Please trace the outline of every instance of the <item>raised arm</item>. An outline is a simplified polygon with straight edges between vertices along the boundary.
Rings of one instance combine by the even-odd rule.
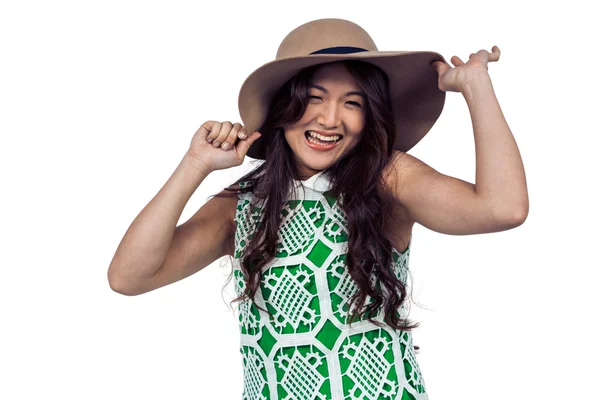
[[[236,208],[237,196],[227,198],[217,197],[211,199],[205,204],[184,224],[176,226],[184,208],[191,196],[201,183],[212,171],[229,168],[241,164],[249,147],[261,135],[255,131],[249,138],[240,123],[207,121],[196,131],[189,149],[173,174],[157,194],[144,208],[133,221],[120,243],[111,262],[107,274],[110,287],[115,291],[127,295],[139,295],[183,279],[197,272],[222,256],[233,253],[233,239],[235,231],[234,217]]]
[[[451,69],[445,64],[438,62],[437,69],[440,74],[440,90],[461,91],[468,105],[473,124],[476,154],[476,180],[474,184],[440,173],[415,157],[406,153],[396,152],[390,167],[388,182],[397,201],[404,206],[410,218],[428,228],[442,233],[462,235],[495,232],[513,228],[523,223],[528,215],[529,205],[525,173],[519,150],[515,140],[501,110],[485,65],[478,63],[482,52],[470,57],[471,68],[467,70],[464,63],[456,56],[451,59],[458,67]],[[499,57],[499,51],[496,47],[492,56]],[[456,72],[462,67],[462,74]]]

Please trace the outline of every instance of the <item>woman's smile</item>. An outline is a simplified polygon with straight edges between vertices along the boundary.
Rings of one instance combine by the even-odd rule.
[[[306,131],[305,134],[306,142],[309,147],[318,151],[327,151],[336,147],[339,142],[343,139],[343,136],[338,134],[331,135],[327,135],[314,131]]]
[[[314,173],[328,168],[347,154],[359,143],[365,124],[365,102],[366,96],[361,90],[356,80],[346,67],[341,62],[322,65],[313,75],[307,89],[307,103],[303,116],[296,122],[285,127],[284,133],[287,142],[295,156],[300,176],[310,176]]]

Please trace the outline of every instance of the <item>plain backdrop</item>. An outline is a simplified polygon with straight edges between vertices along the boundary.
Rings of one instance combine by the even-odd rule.
[[[517,229],[491,234],[452,237],[415,225],[410,263],[414,282],[411,318],[422,324],[413,334],[427,391],[432,400],[553,399],[600,398],[598,327],[599,212],[598,179],[598,56],[594,14],[581,2],[562,3],[511,1],[320,1],[286,2],[119,1],[2,1],[0,8],[0,169],[1,173],[0,390],[1,399],[241,399],[243,385],[238,326],[228,303],[233,297],[232,286],[223,287],[231,267],[221,259],[186,279],[140,296],[130,297],[111,291],[105,274],[116,249],[131,222],[167,181],[183,157],[197,128],[206,120],[239,121],[237,98],[240,85],[253,70],[273,59],[283,37],[296,26],[317,18],[335,17],[353,20],[368,31],[381,50],[427,50],[441,53],[448,62],[454,54],[466,61],[470,53],[499,46],[502,58],[488,66],[495,92],[519,147],[526,167],[530,204],[529,218]],[[409,152],[443,173],[475,183],[475,150],[470,115],[462,94],[450,92],[442,114],[430,133]],[[179,221],[181,225],[213,195],[252,168],[249,158],[240,167],[211,173],[191,197]]]

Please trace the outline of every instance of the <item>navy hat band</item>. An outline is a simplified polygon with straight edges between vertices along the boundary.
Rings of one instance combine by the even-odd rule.
[[[348,54],[369,51],[367,50],[362,48],[354,47],[340,46],[336,46],[338,47],[332,47],[323,49],[310,53],[310,55],[319,54]]]

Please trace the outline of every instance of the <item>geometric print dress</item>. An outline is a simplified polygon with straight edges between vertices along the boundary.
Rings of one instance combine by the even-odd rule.
[[[347,322],[348,300],[358,288],[345,268],[348,236],[345,215],[328,191],[331,187],[326,175],[322,171],[303,181],[294,181],[296,190],[291,191],[281,211],[282,219],[275,258],[264,267],[262,279],[254,301],[270,311],[272,316],[259,309],[248,299],[239,302],[236,312],[240,330],[240,350],[243,366],[243,400],[273,399],[296,400],[304,399],[369,400],[381,399],[428,400],[424,381],[415,356],[411,333],[373,325],[365,316],[352,322],[350,327]],[[233,264],[234,285],[237,295],[241,295],[245,287],[245,281],[240,266],[240,258],[261,216],[261,210],[254,201],[253,192],[239,193],[236,214],[235,253]],[[404,253],[393,249],[393,262],[391,266],[399,279],[405,283],[412,237]],[[404,303],[398,312],[403,319],[407,316],[406,307]],[[383,322],[383,309],[373,319]],[[241,187],[251,186],[251,182],[241,182]]]

